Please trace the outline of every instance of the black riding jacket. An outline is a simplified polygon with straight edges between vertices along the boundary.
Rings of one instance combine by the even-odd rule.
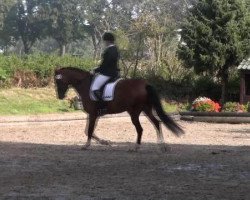
[[[106,76],[115,77],[119,76],[119,71],[120,73],[119,67],[119,63],[118,65],[120,55],[119,54],[118,48],[114,45],[110,45],[112,46],[107,47],[104,51],[102,55],[102,61],[100,66],[96,69],[95,70],[96,73],[100,73]]]

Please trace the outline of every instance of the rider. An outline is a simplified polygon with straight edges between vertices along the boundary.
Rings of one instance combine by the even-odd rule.
[[[91,90],[99,101],[102,101],[102,94],[100,90],[103,85],[109,80],[112,78],[115,78],[119,76],[119,68],[118,64],[119,60],[119,52],[117,47],[115,44],[115,36],[110,32],[105,32],[102,37],[102,39],[104,42],[106,48],[105,49],[102,55],[102,61],[99,67],[93,70],[96,74],[97,73],[92,83]]]

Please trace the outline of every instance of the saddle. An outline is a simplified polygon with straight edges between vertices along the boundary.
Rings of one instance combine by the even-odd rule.
[[[114,94],[115,88],[117,84],[121,79],[122,78],[117,77],[113,78],[112,78],[103,85],[99,91],[102,94],[98,94],[98,96],[103,97],[100,99],[99,100],[90,88],[90,96],[91,100],[96,101],[98,111],[98,115],[101,116],[107,114],[107,102],[112,101],[114,98]],[[94,76],[93,76],[91,81],[93,80]]]
[[[114,77],[116,78],[112,78],[105,83],[100,89],[101,90],[99,90],[101,94],[99,95],[103,98],[100,100],[105,101],[112,101],[114,97],[114,93],[116,85],[121,79],[120,77]],[[99,101],[98,100],[91,90],[90,91],[90,96],[91,100],[95,101]],[[94,77],[93,75],[91,82],[94,78]]]

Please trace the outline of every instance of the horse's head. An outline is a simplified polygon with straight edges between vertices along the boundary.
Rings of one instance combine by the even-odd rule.
[[[58,70],[55,70],[54,78],[56,87],[57,89],[58,98],[62,100],[63,99],[65,98],[65,95],[68,89],[69,89],[69,84],[70,86],[68,75],[67,75],[65,70],[61,69],[56,69]]]
[[[55,80],[55,84],[57,89],[58,98],[61,99],[65,98],[65,95],[68,90],[70,86],[73,86],[76,90],[78,85],[79,86],[84,80],[88,80],[86,78],[90,77],[91,76],[89,72],[82,70],[78,68],[70,67],[63,67],[65,68],[56,69],[55,72],[54,76]]]

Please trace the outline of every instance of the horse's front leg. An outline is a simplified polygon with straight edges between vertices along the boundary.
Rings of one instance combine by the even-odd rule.
[[[97,141],[99,144],[104,145],[111,146],[111,142],[107,140],[102,139],[97,136],[93,133],[94,131],[94,130],[93,128],[92,137],[91,138]],[[89,132],[89,130],[86,131],[86,135],[88,138]],[[88,145],[88,141],[84,147],[86,146],[86,145],[90,146],[90,144]],[[95,121],[94,128],[96,124],[96,123]],[[97,120],[97,117],[96,118]],[[89,125],[88,126],[89,128]]]
[[[87,136],[88,136],[86,144],[82,147],[82,150],[85,150],[89,148],[91,144],[91,139],[93,136],[93,134],[94,130],[97,117],[96,115],[89,115],[87,126]]]

